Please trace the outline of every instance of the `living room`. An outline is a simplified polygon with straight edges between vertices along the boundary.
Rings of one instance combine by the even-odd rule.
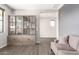
[[[0,11],[2,15],[1,18],[2,16],[0,23],[0,27],[1,25],[0,30],[1,34],[0,35],[0,54],[3,55],[19,55],[17,54],[24,55],[55,55],[53,54],[60,55],[77,55],[79,54],[78,50],[79,48],[78,44],[79,46],[79,33],[78,29],[79,31],[78,25],[79,25],[78,21],[79,17],[78,14],[79,16],[79,4],[63,4],[65,5],[61,4],[39,4],[33,5],[29,4],[31,5],[23,4],[24,5],[20,4],[1,4],[0,7]],[[31,27],[30,24],[35,26],[33,26]],[[5,20],[4,18],[5,16]],[[19,20],[16,20],[17,19]],[[30,31],[27,31],[28,30]],[[21,52],[18,52],[19,51]]]

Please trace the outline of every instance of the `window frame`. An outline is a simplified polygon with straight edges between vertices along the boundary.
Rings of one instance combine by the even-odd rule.
[[[4,9],[0,7],[0,10],[2,10],[2,20],[1,19],[0,22],[2,21],[2,32],[1,30],[0,33],[3,33],[4,31],[4,12],[5,10]]]

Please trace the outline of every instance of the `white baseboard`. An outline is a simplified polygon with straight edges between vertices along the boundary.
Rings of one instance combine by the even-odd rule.
[[[56,37],[41,37],[39,38],[46,39],[44,38],[51,39],[56,39]]]
[[[5,45],[0,46],[0,49],[6,46],[7,46],[7,44],[3,44]]]

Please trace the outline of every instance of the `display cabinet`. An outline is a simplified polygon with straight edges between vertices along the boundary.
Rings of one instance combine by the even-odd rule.
[[[9,19],[8,25],[9,23],[8,27],[8,31],[9,29],[8,34],[8,44],[10,44],[17,45],[15,44],[21,45],[25,44],[29,43],[27,44],[34,43],[35,43],[36,35],[36,16],[17,16],[11,15],[10,14]]]

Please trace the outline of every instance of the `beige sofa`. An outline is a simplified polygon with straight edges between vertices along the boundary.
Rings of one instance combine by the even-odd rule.
[[[75,35],[69,35],[71,36],[67,36],[61,39],[59,39],[58,43],[54,42],[51,42],[51,48],[53,52],[57,55],[79,55],[79,36]]]

